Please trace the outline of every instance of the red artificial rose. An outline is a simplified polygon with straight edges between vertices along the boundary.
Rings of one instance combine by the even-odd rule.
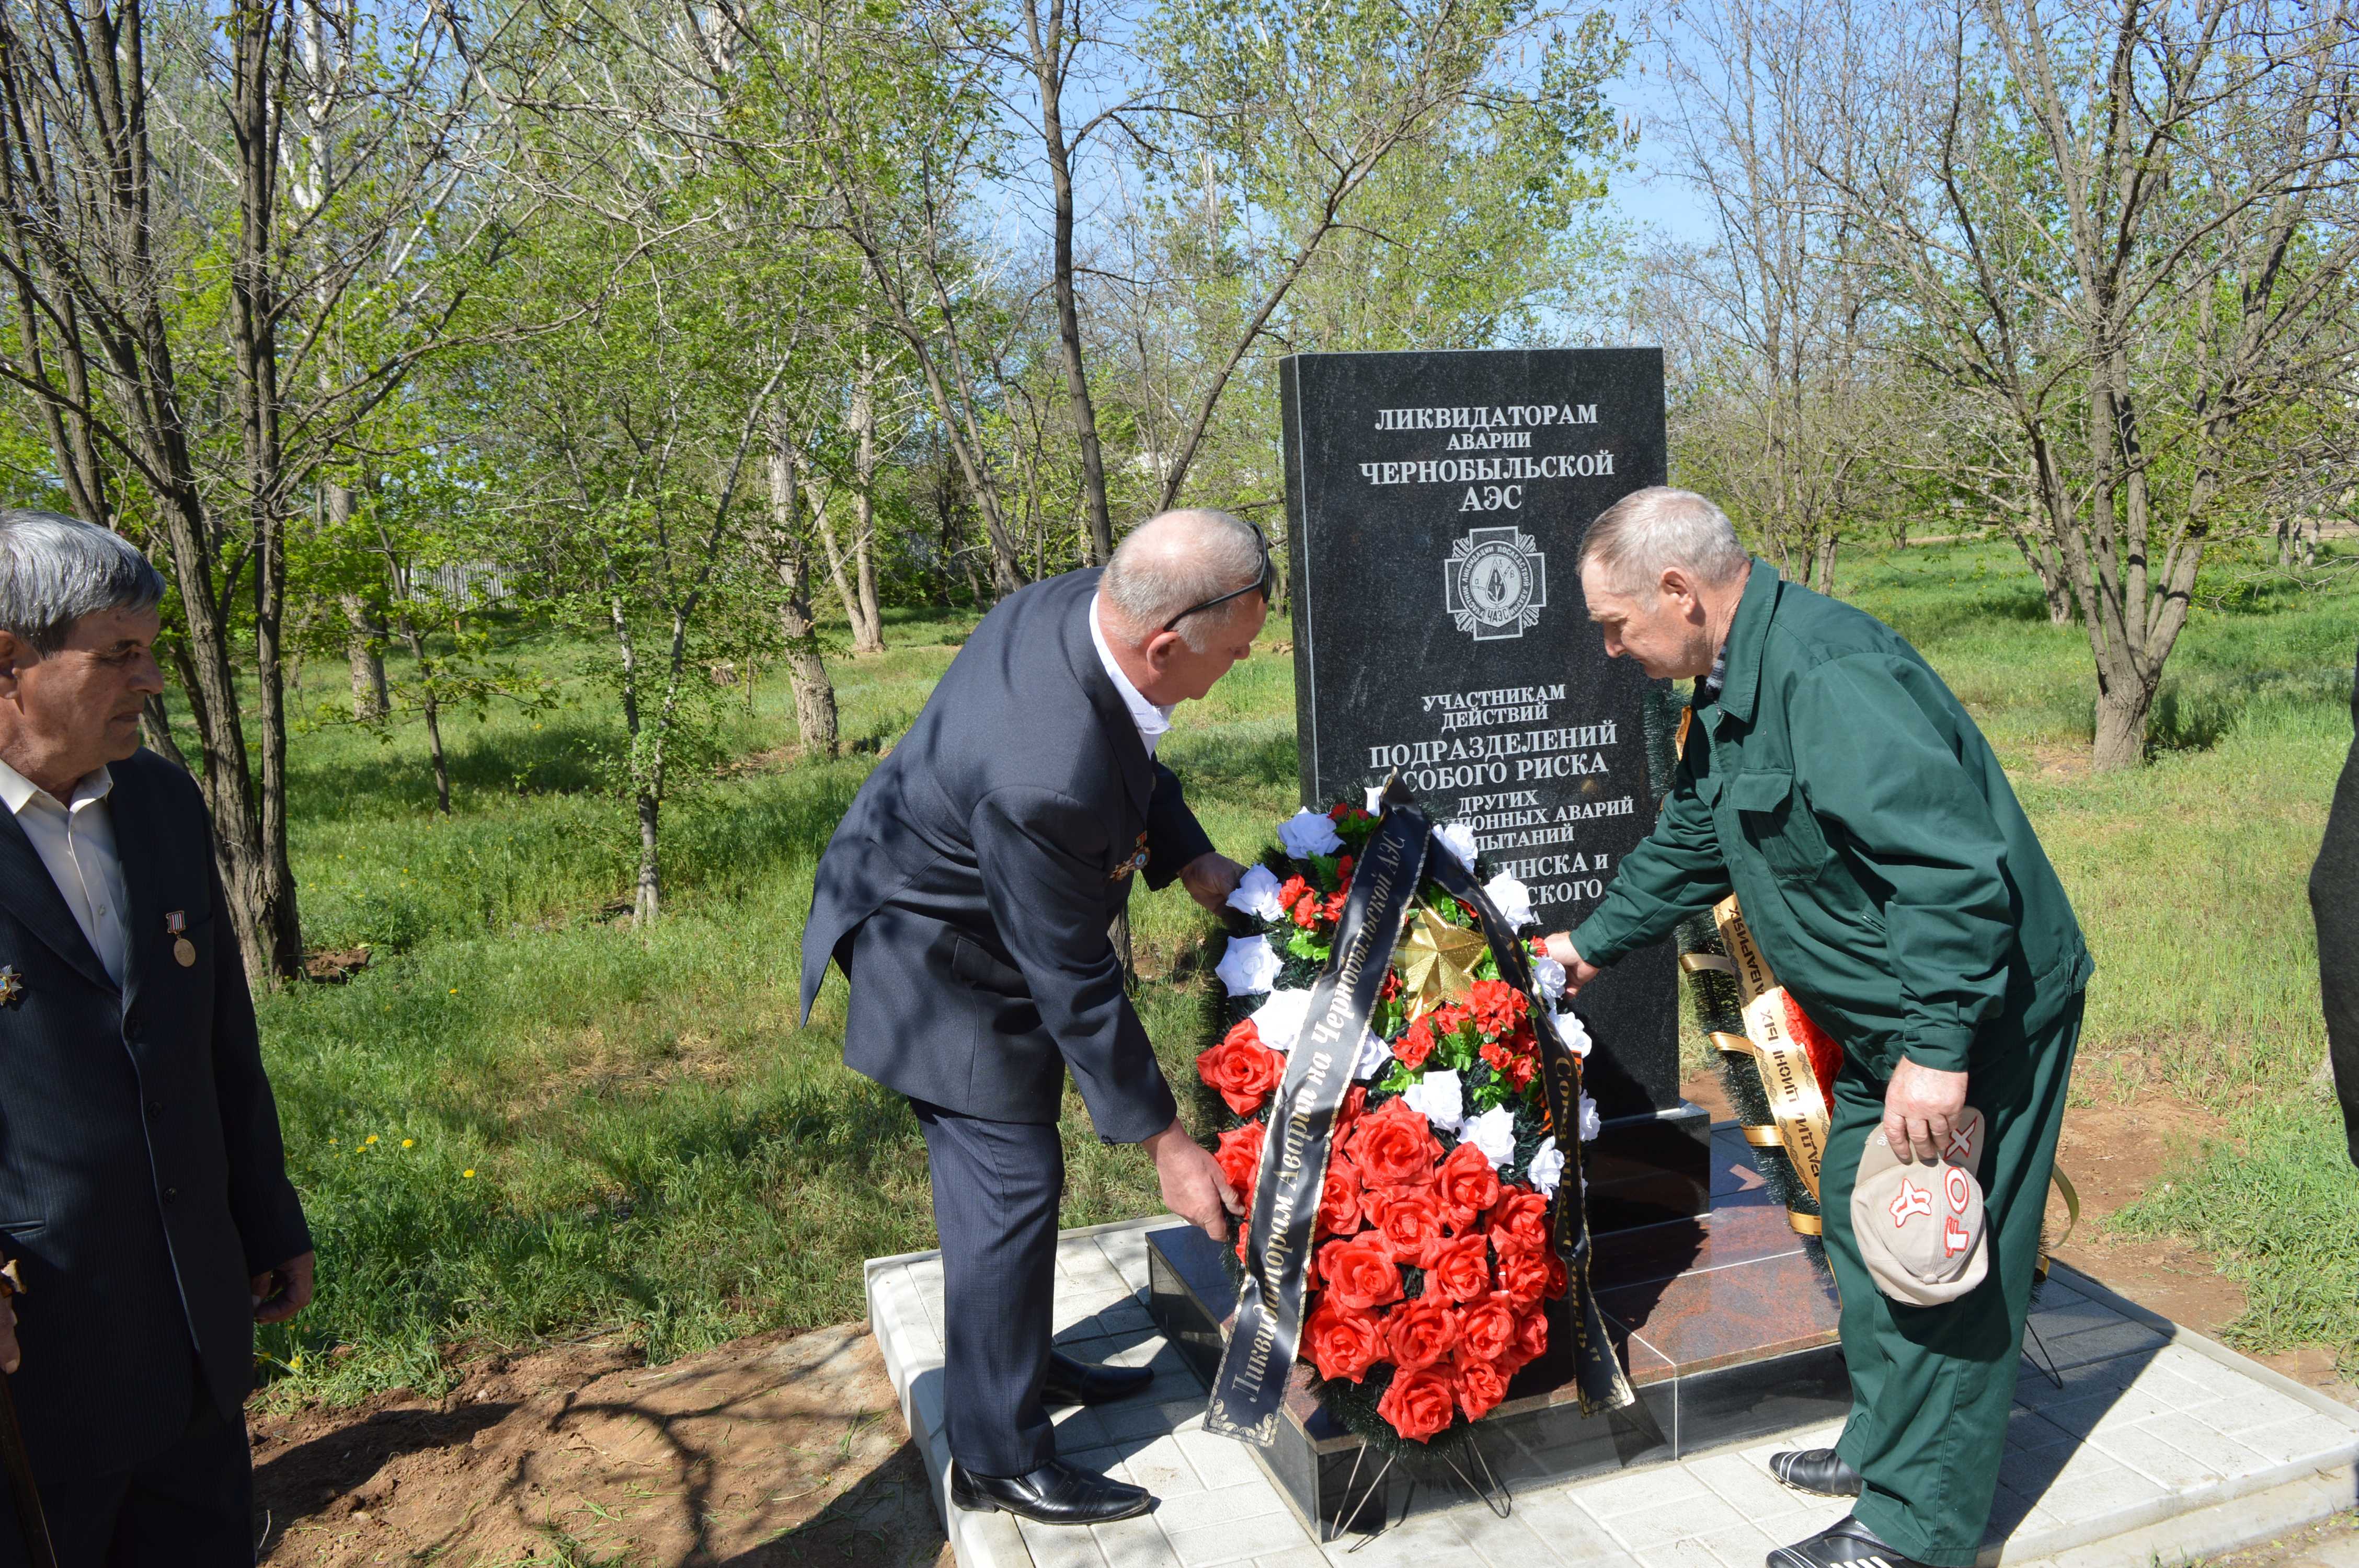
[[[1372,1186],[1429,1182],[1441,1152],[1427,1119],[1397,1098],[1353,1124],[1349,1152],[1365,1182]]]
[[[1438,1040],[1456,1032],[1466,1021],[1469,1015],[1462,1004],[1446,1002],[1434,1008],[1429,1015],[1429,1021]]]
[[[1514,1057],[1506,1070],[1506,1075],[1512,1087],[1519,1093],[1528,1088],[1537,1072],[1538,1062],[1530,1055]]]
[[[1326,1291],[1339,1305],[1359,1311],[1369,1311],[1402,1299],[1401,1275],[1383,1238],[1364,1232],[1358,1237],[1329,1241],[1318,1249],[1319,1274]]]
[[[1334,922],[1340,919],[1349,893],[1349,887],[1347,881],[1344,886],[1326,898],[1321,914],[1327,922]]]
[[[1456,1415],[1455,1391],[1448,1378],[1431,1371],[1403,1371],[1397,1372],[1377,1405],[1377,1412],[1405,1438],[1424,1443],[1451,1426]]]
[[[1462,1313],[1458,1356],[1473,1356],[1494,1360],[1505,1359],[1516,1347],[1519,1314],[1512,1298],[1497,1292],[1467,1306]]]
[[[1362,1217],[1361,1186],[1356,1172],[1347,1160],[1338,1158],[1332,1161],[1324,1177],[1317,1223],[1320,1236],[1353,1235],[1359,1228]]]
[[[1380,984],[1379,1001],[1392,1001],[1397,998],[1401,989],[1401,981],[1397,972],[1389,968],[1385,973]]]
[[[1433,1250],[1428,1268],[1430,1284],[1455,1302],[1467,1303],[1487,1298],[1490,1292],[1489,1249],[1486,1238],[1478,1232],[1442,1241]]]
[[[1486,1041],[1480,1046],[1479,1054],[1482,1060],[1503,1076],[1506,1074],[1512,1059],[1511,1054],[1505,1045],[1495,1041]]]
[[[1424,1021],[1410,1025],[1392,1044],[1393,1053],[1397,1059],[1411,1071],[1421,1070],[1434,1049],[1435,1042],[1431,1029]]]
[[[1519,1314],[1516,1321],[1516,1337],[1509,1355],[1500,1357],[1503,1368],[1512,1373],[1546,1352],[1549,1341],[1549,1325],[1545,1313],[1535,1307]]]
[[[1289,878],[1278,890],[1277,898],[1282,904],[1290,908],[1311,892],[1310,885],[1305,878],[1298,874]]]
[[[1353,873],[1354,858],[1348,853],[1338,858],[1337,873],[1342,884],[1348,888]]]
[[[1403,1372],[1425,1369],[1447,1355],[1459,1341],[1459,1316],[1448,1303],[1430,1294],[1397,1307],[1383,1320],[1391,1361]]]
[[[1366,1086],[1355,1084],[1349,1088],[1339,1108],[1335,1124],[1335,1132],[1339,1139],[1343,1130],[1358,1120],[1364,1112],[1367,1092]]]
[[[1549,1299],[1562,1298],[1567,1292],[1570,1284],[1567,1271],[1561,1260],[1551,1248],[1542,1254],[1547,1267],[1545,1294]]]
[[[1495,1245],[1503,1254],[1512,1251],[1544,1252],[1550,1246],[1546,1199],[1533,1189],[1512,1184],[1503,1184],[1502,1195],[1489,1211],[1488,1227]]]
[[[1462,1350],[1442,1368],[1451,1379],[1458,1405],[1471,1422],[1479,1420],[1505,1399],[1508,1378],[1493,1361],[1464,1355]]]
[[[1352,808],[1347,801],[1339,801],[1330,807],[1326,814],[1331,822],[1339,824],[1345,820]]]
[[[1241,1116],[1250,1116],[1259,1109],[1283,1077],[1286,1059],[1262,1044],[1253,1022],[1248,1018],[1233,1027],[1219,1044],[1198,1055],[1197,1065],[1201,1079],[1215,1089],[1233,1111]]]
[[[1421,1268],[1430,1268],[1443,1242],[1444,1217],[1440,1203],[1429,1188],[1397,1187],[1365,1192],[1361,1209],[1397,1260]]]
[[[1471,1226],[1476,1215],[1492,1207],[1498,1200],[1502,1187],[1491,1161],[1475,1144],[1462,1141],[1442,1162],[1437,1173],[1437,1190],[1454,1227],[1462,1230]]]
[[[1266,1127],[1257,1121],[1220,1135],[1214,1157],[1223,1174],[1249,1210],[1266,1135]]]
[[[1528,1000],[1518,989],[1502,980],[1477,980],[1473,985],[1469,1000],[1472,1011],[1478,1024],[1486,1033],[1499,1035],[1511,1034],[1528,1010]]]
[[[1385,1335],[1378,1318],[1343,1308],[1331,1295],[1321,1301],[1303,1327],[1303,1350],[1323,1379],[1359,1382],[1369,1368],[1386,1355]]]
[[[1317,893],[1307,893],[1290,908],[1291,918],[1298,926],[1307,930],[1316,929],[1320,919],[1320,901]]]
[[[1495,1276],[1499,1290],[1522,1303],[1537,1303],[1546,1294],[1549,1281],[1549,1255],[1544,1252],[1515,1250],[1500,1252],[1496,1259]]]

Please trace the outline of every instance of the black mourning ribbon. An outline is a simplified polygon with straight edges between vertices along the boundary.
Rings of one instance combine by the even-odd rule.
[[[1586,1279],[1590,1240],[1582,1196],[1579,1062],[1560,1038],[1535,985],[1528,953],[1467,867],[1435,844],[1431,825],[1396,778],[1384,789],[1385,816],[1357,862],[1329,964],[1312,988],[1303,1032],[1292,1048],[1265,1140],[1248,1235],[1245,1283],[1208,1405],[1205,1430],[1262,1445],[1274,1442],[1281,1402],[1300,1338],[1305,1282],[1336,1121],[1394,950],[1426,874],[1474,910],[1502,975],[1531,1002],[1551,1125],[1566,1162],[1552,1206],[1551,1236],[1569,1273],[1577,1389],[1584,1413],[1629,1405],[1636,1399],[1611,1346]]]

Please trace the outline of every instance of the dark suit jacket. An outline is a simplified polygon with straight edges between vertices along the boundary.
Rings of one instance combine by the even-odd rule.
[[[1038,583],[1013,594],[988,613],[951,665],[913,727],[865,782],[821,861],[802,947],[802,1011],[806,1018],[832,957],[853,985],[845,1038],[846,1064],[888,1087],[956,1111],[996,1120],[1044,1123],[1057,1120],[1068,1067],[1101,1135],[1111,1141],[1139,1141],[1171,1123],[1177,1108],[1125,987],[1107,929],[1129,894],[1128,867],[1146,835],[1147,882],[1159,889],[1211,846],[1170,772],[1152,760],[1095,650],[1087,620],[1100,572],[1087,569]]]
[[[129,976],[121,989],[106,973],[16,818],[0,809],[0,960],[20,978],[22,996],[0,1008],[0,1246],[20,1261],[27,1293],[16,1303],[24,1365],[10,1381],[35,1466],[44,1479],[124,1470],[160,1453],[188,1429],[196,1367],[223,1419],[239,1423],[254,1370],[250,1278],[311,1248],[299,1199],[285,1173],[280,1134],[234,931],[215,868],[211,824],[195,783],[183,772],[145,751],[114,766],[109,808],[128,895]],[[198,958],[191,968],[176,962],[166,914],[183,911]]]
[[[2355,739],[2334,793],[2322,847],[2310,880],[2310,895],[2316,925],[2321,983],[2332,1073],[2337,1086],[2352,1160],[2359,1165],[2359,736]],[[2359,731],[2359,688],[2354,690],[2354,730]]]

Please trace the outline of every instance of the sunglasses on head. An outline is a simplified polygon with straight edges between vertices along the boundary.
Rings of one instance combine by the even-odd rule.
[[[1270,597],[1274,580],[1273,564],[1266,537],[1257,524],[1248,522],[1256,535],[1259,549],[1259,571],[1255,580],[1243,587],[1190,607],[1179,612],[1165,622],[1161,630],[1165,632],[1174,631],[1179,622],[1190,615],[1214,608],[1248,594],[1260,593],[1266,602]]]

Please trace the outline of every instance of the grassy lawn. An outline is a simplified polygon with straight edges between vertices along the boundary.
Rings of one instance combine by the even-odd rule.
[[[618,740],[592,649],[526,642],[532,657],[565,682],[568,705],[534,719],[499,712],[451,724],[455,815],[438,818],[417,728],[386,743],[348,726],[316,729],[294,747],[295,852],[307,932],[318,946],[372,943],[376,959],[345,986],[308,985],[264,1000],[262,1018],[294,1170],[321,1242],[322,1300],[295,1331],[268,1335],[285,1396],[347,1399],[397,1384],[436,1392],[467,1353],[590,1333],[625,1333],[660,1359],[749,1332],[862,1316],[861,1260],[933,1242],[922,1143],[904,1106],[841,1067],[842,981],[832,979],[808,1028],[795,1018],[799,939],[813,862],[866,769],[917,711],[970,621],[905,614],[887,627],[890,653],[834,665],[850,754],[833,764],[794,761],[792,706],[781,679],[733,694],[721,737],[737,763],[680,795],[666,816],[667,916],[644,933],[610,913],[628,891],[635,834],[597,765]],[[2092,779],[2083,769],[2093,684],[2082,634],[2047,626],[2035,589],[2003,549],[1951,546],[1855,558],[1843,591],[1908,634],[1953,684],[2000,747],[2081,911],[2100,966],[2079,1093],[2128,1098],[2153,1085],[2229,1115],[2237,1136],[2123,1223],[2181,1228],[2224,1251],[2253,1291],[2252,1343],[2359,1341],[2359,1180],[2341,1166],[2325,1094],[2308,1081],[2323,1051],[2303,882],[2344,746],[2359,596],[2316,594],[2199,611],[2180,647],[2156,764],[2131,777]],[[1258,657],[1181,718],[1164,750],[1223,849],[1250,854],[1292,806],[1295,773],[1290,659]],[[1169,1069],[1184,1072],[1199,1044],[1201,914],[1175,889],[1133,902],[1144,1011]],[[1100,1146],[1072,1101],[1066,1223],[1093,1223],[1156,1208],[1152,1172],[1136,1151]],[[313,669],[311,702],[342,672]]]

